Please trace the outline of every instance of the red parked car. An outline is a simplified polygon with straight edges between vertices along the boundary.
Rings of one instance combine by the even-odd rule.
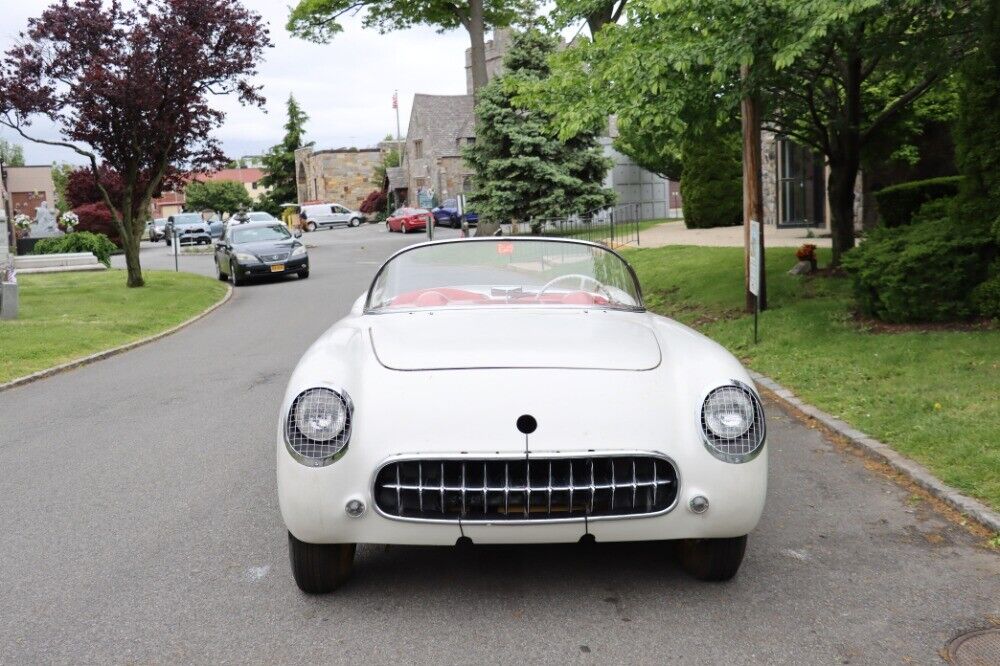
[[[416,230],[424,230],[433,218],[432,214],[426,209],[404,207],[398,209],[387,219],[386,224],[387,230],[391,232],[398,231],[404,233]]]

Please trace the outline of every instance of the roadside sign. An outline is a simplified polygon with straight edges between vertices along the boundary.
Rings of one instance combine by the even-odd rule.
[[[759,299],[760,293],[760,222],[755,220],[750,220],[750,227],[749,269],[749,291]]]

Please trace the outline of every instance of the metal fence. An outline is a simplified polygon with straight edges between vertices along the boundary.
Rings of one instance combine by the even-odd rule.
[[[641,217],[641,205],[637,203],[617,205],[563,218],[533,219],[530,226],[530,233],[551,236],[573,238],[606,244],[611,247],[618,247],[630,245],[640,246],[639,236]]]

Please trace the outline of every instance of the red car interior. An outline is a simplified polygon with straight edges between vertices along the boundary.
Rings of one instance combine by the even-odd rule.
[[[530,304],[606,305],[610,300],[603,296],[584,291],[575,291],[567,293],[550,292],[540,295],[529,293],[509,296],[491,297],[481,293],[450,287],[440,287],[406,292],[395,297],[389,307],[419,307],[441,307],[448,306]]]

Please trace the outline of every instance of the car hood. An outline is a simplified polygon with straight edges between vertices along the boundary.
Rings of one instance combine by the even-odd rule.
[[[368,315],[368,330],[373,350],[380,363],[387,369],[405,371],[485,368],[551,368],[644,371],[658,367],[661,361],[661,352],[655,333],[645,320],[645,314],[597,309],[483,309],[436,310]]]
[[[283,241],[261,241],[234,245],[234,251],[247,252],[255,254],[264,254],[290,252],[292,248],[299,244],[292,241],[287,240]]]

